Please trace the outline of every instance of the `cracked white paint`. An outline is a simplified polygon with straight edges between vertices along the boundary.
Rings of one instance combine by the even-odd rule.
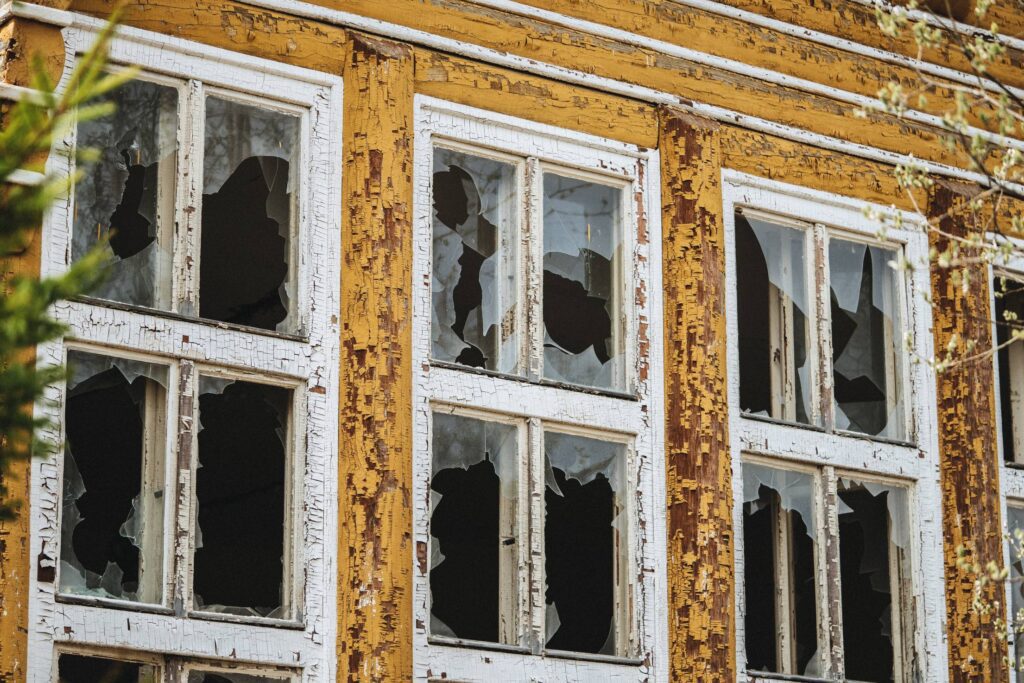
[[[726,268],[728,360],[728,384],[736,548],[736,637],[739,680],[746,680],[744,647],[743,454],[822,467],[826,483],[836,478],[836,471],[852,473],[855,478],[900,483],[909,487],[911,543],[910,553],[913,619],[917,626],[912,645],[923,681],[944,681],[948,673],[946,658],[944,567],[935,380],[926,363],[904,362],[904,374],[912,445],[813,430],[779,422],[743,417],[739,407],[739,369],[734,215],[737,206],[754,208],[873,241],[877,239],[877,226],[863,214],[866,207],[885,213],[893,210],[844,197],[771,181],[726,169],[723,174]],[[931,327],[931,309],[920,294],[931,290],[927,269],[916,269],[902,281],[905,329],[911,333],[914,354],[921,358],[931,357],[934,348]],[[927,236],[920,226],[920,218],[908,213],[903,216],[907,229],[886,231],[886,243],[903,246],[908,260],[915,263],[928,252]],[[827,328],[821,323],[812,335],[812,347],[822,338],[820,355],[826,359],[832,357]],[[822,378],[826,390],[832,368],[828,367]]]
[[[139,652],[164,653],[163,681],[185,681],[191,661],[244,673],[265,672],[303,681],[331,681],[335,675],[337,544],[337,450],[341,137],[341,79],[154,34],[130,32],[113,41],[109,52],[113,64],[137,64],[156,78],[184,84],[182,101],[200,96],[204,85],[237,94],[251,102],[300,112],[303,118],[298,225],[296,306],[304,336],[256,333],[240,328],[90,302],[61,302],[54,315],[69,326],[68,339],[40,346],[37,359],[44,364],[63,362],[68,345],[166,364],[170,369],[167,432],[163,605],[143,606],[123,602],[57,598],[50,568],[56,568],[60,543],[61,457],[33,460],[31,496],[32,558],[39,558],[30,581],[28,682],[49,681],[55,676],[55,648],[139,659]],[[178,465],[194,438],[195,415],[179,414],[181,405],[197,410],[192,398],[198,370],[295,388],[287,479],[289,531],[285,541],[285,575],[292,577],[289,602],[298,607],[290,620],[265,620],[216,615],[190,615],[187,609],[194,506],[192,487],[195,470]],[[73,197],[63,197],[45,217],[43,232],[42,276],[58,273],[67,268]],[[184,277],[184,247],[197,244],[198,211],[179,173],[176,221],[178,228],[175,287],[179,293],[194,290],[194,278]],[[180,117],[178,164],[194,180],[200,176],[194,145],[201,144],[202,130],[194,117]],[[96,36],[93,28],[65,28],[65,81],[77,53],[87,49]],[[53,443],[61,443],[63,387],[51,387],[36,408],[58,419],[57,428],[40,436]],[[56,143],[50,170],[69,172],[73,134]],[[184,103],[178,112],[201,111]]]
[[[667,617],[661,595],[665,590],[665,515],[648,512],[664,509],[662,340],[661,333],[660,208],[657,175],[649,171],[658,168],[657,152],[417,95],[414,173],[414,447],[413,499],[414,513],[414,676],[416,680],[588,680],[621,681],[667,680]],[[541,206],[540,168],[570,168],[625,183],[631,200],[624,231],[624,253],[632,255],[626,267],[625,353],[629,388],[639,400],[540,384],[541,321],[525,319],[527,354],[524,380],[431,363],[432,137],[523,159],[522,181],[527,194],[520,226],[538,225]],[[631,604],[628,658],[580,655],[530,654],[531,643],[538,650],[544,631],[543,572],[520,571],[519,619],[524,626],[514,645],[464,647],[430,638],[429,534],[431,460],[430,412],[434,408],[516,419],[527,427],[521,482],[520,528],[531,528],[519,558],[542,568],[544,464],[540,446],[543,425],[630,443],[627,490],[637,492],[627,502]],[[527,228],[519,236],[525,261],[521,299],[539,292],[542,244]],[[521,308],[540,309],[535,298]]]

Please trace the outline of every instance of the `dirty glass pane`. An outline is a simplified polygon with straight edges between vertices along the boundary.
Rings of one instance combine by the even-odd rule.
[[[817,641],[817,600],[815,575],[816,531],[813,479],[810,474],[773,468],[754,463],[743,463],[744,496],[744,527],[743,546],[745,593],[745,642],[747,670],[811,676],[820,675],[822,670]]]
[[[1014,629],[1012,657],[1017,673],[1024,672],[1024,634],[1021,629],[1024,625],[1024,508],[1017,505],[1008,504],[1007,508],[1009,543],[1009,561],[1010,575],[1008,579],[1011,597],[1010,610],[1011,625]]]
[[[840,569],[845,669],[848,678],[863,681],[894,681],[894,661],[903,639],[913,637],[910,621],[912,614],[900,614],[901,595],[910,595],[908,492],[905,488],[841,478],[838,484],[839,511]]]
[[[623,623],[625,594],[624,585],[630,578],[627,556],[629,527],[625,483],[627,447],[623,444],[555,432],[545,432],[544,441],[546,476],[545,505],[546,649],[615,655],[627,655],[628,624]]]
[[[176,168],[178,92],[174,88],[135,79],[102,97],[117,107],[112,115],[80,123],[77,132],[77,147],[94,149],[99,155],[99,161],[84,167],[84,173],[75,190],[72,238],[72,258],[77,261],[97,245],[109,255],[110,269],[107,279],[90,295],[129,304],[166,309],[170,303],[171,269],[171,242],[173,227]]]
[[[188,683],[280,683],[293,680],[290,676],[283,674],[256,674],[240,673],[223,670],[190,670],[188,676]]]
[[[888,264],[897,260],[896,251],[834,238],[829,243],[829,256],[833,357],[834,405],[836,428],[895,439],[905,439],[905,412],[901,392],[902,376],[901,351],[904,334],[897,287],[897,272]]]
[[[293,394],[292,389],[202,375],[199,386],[198,467],[196,475],[196,499],[198,507],[195,534],[194,575],[194,608],[203,611],[258,617],[291,618],[285,599],[284,577],[286,517],[286,465],[288,449],[290,408]]]
[[[162,597],[163,519],[167,367],[77,351],[68,351],[69,374],[65,404],[65,439],[61,531],[60,592],[66,594],[159,603]]]
[[[517,280],[518,203],[515,165],[442,148],[435,148],[433,163],[432,336],[432,358],[508,373],[518,373]]]
[[[430,580],[431,592],[431,634],[478,641],[518,643],[518,631],[516,623],[519,552],[516,521],[519,451],[517,426],[434,412],[433,427],[430,530],[431,534]]]
[[[803,231],[773,224],[752,216],[737,213],[735,219],[737,279],[737,310],[740,374],[740,406],[745,413],[807,424],[812,422],[812,360],[808,352],[811,333],[806,288],[805,235]]]
[[[994,316],[996,331],[998,381],[1001,421],[1001,435],[1004,460],[1010,463],[1024,461],[1024,340],[1009,342],[1024,325],[1024,283],[997,276],[992,283],[995,300]]]
[[[66,653],[60,653],[58,659],[58,683],[157,683],[161,680],[158,667],[153,665],[122,661],[100,657]]]
[[[546,172],[543,181],[543,274],[544,378],[612,390],[626,390],[623,329],[624,312],[621,189]]]
[[[206,110],[199,297],[200,317],[284,332],[295,331],[294,249],[299,171],[300,117],[210,96],[206,98]]]

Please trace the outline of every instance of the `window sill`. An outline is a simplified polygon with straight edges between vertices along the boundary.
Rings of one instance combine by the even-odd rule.
[[[634,393],[611,390],[572,384],[550,379],[532,379],[527,377],[450,362],[431,359],[429,364],[434,367],[507,380],[524,384],[548,387],[579,393],[583,393],[600,396],[638,402],[641,397]]]
[[[834,679],[788,674],[775,673],[752,670],[746,672],[748,681],[756,682],[759,681],[770,681],[802,683],[831,683]]]
[[[823,434],[832,434],[846,438],[854,438],[866,441],[910,448],[917,448],[917,444],[906,440],[876,436],[860,432],[837,429],[830,431],[821,426],[785,420],[751,413],[741,412],[742,419],[757,422],[804,430],[811,432]]]
[[[223,622],[245,624],[256,626],[295,630],[301,630],[305,629],[305,624],[300,620],[238,615],[225,613],[211,612],[206,612],[199,610],[192,610],[187,613],[188,617],[195,620]]]
[[[428,644],[456,648],[486,650],[529,655],[533,654],[530,648],[523,646],[472,640],[466,640],[441,636],[428,636]],[[594,662],[633,667],[642,665],[646,660],[640,658],[555,650],[543,650],[535,656],[557,659]]]
[[[75,604],[93,607],[153,614],[174,615],[174,609],[160,604],[143,603],[120,599],[86,595],[57,593],[56,601],[60,603]]]

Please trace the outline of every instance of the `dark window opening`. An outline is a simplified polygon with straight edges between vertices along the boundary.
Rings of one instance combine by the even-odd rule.
[[[283,600],[286,460],[292,390],[242,381],[227,381],[203,376],[200,381],[196,498],[198,504],[194,567],[195,608],[203,610],[253,616],[286,618]]]
[[[1024,283],[997,276],[993,281],[993,289],[995,296],[995,309],[994,314],[997,351],[998,383],[998,396],[1000,404],[1001,434],[1004,460],[1010,464],[1024,458],[1024,375],[1024,341],[1010,341],[1024,326]]]
[[[282,683],[283,681],[292,680],[287,677],[220,671],[216,672],[210,671],[191,670],[188,676],[188,683]]]
[[[151,665],[122,661],[99,657],[65,653],[60,653],[58,660],[58,683],[157,683],[158,679],[157,668]]]

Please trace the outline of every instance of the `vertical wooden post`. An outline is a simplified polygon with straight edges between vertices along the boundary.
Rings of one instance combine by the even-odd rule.
[[[665,335],[666,449],[668,525],[668,585],[669,669],[672,680],[731,681],[735,679],[734,592],[731,461],[727,432],[728,416],[726,375],[725,262],[718,124],[665,108],[660,114]]]
[[[974,575],[957,567],[957,550],[962,546],[973,560],[999,562],[1003,557],[998,452],[995,411],[994,372],[990,356],[981,360],[959,363],[937,376],[940,477],[942,493],[949,666],[952,681],[1007,680],[1008,674],[1003,658],[1006,653],[1005,634],[998,633],[993,622],[1004,614],[1004,592],[994,587],[986,597],[998,609],[987,615],[972,606]],[[942,358],[953,335],[962,341],[975,340],[978,350],[991,348],[991,319],[988,270],[984,263],[968,267],[970,290],[964,292],[951,269],[933,268],[931,276],[936,357]],[[939,219],[943,233],[965,236],[969,231],[965,192],[941,180],[933,187],[929,200],[929,217]],[[942,253],[948,246],[948,238],[931,231],[930,246]]]
[[[347,48],[344,76],[344,154],[342,262],[341,405],[339,444],[339,586],[338,679],[355,681],[408,680],[412,674],[412,410],[411,325],[413,98],[413,56],[409,46],[354,34]]]

